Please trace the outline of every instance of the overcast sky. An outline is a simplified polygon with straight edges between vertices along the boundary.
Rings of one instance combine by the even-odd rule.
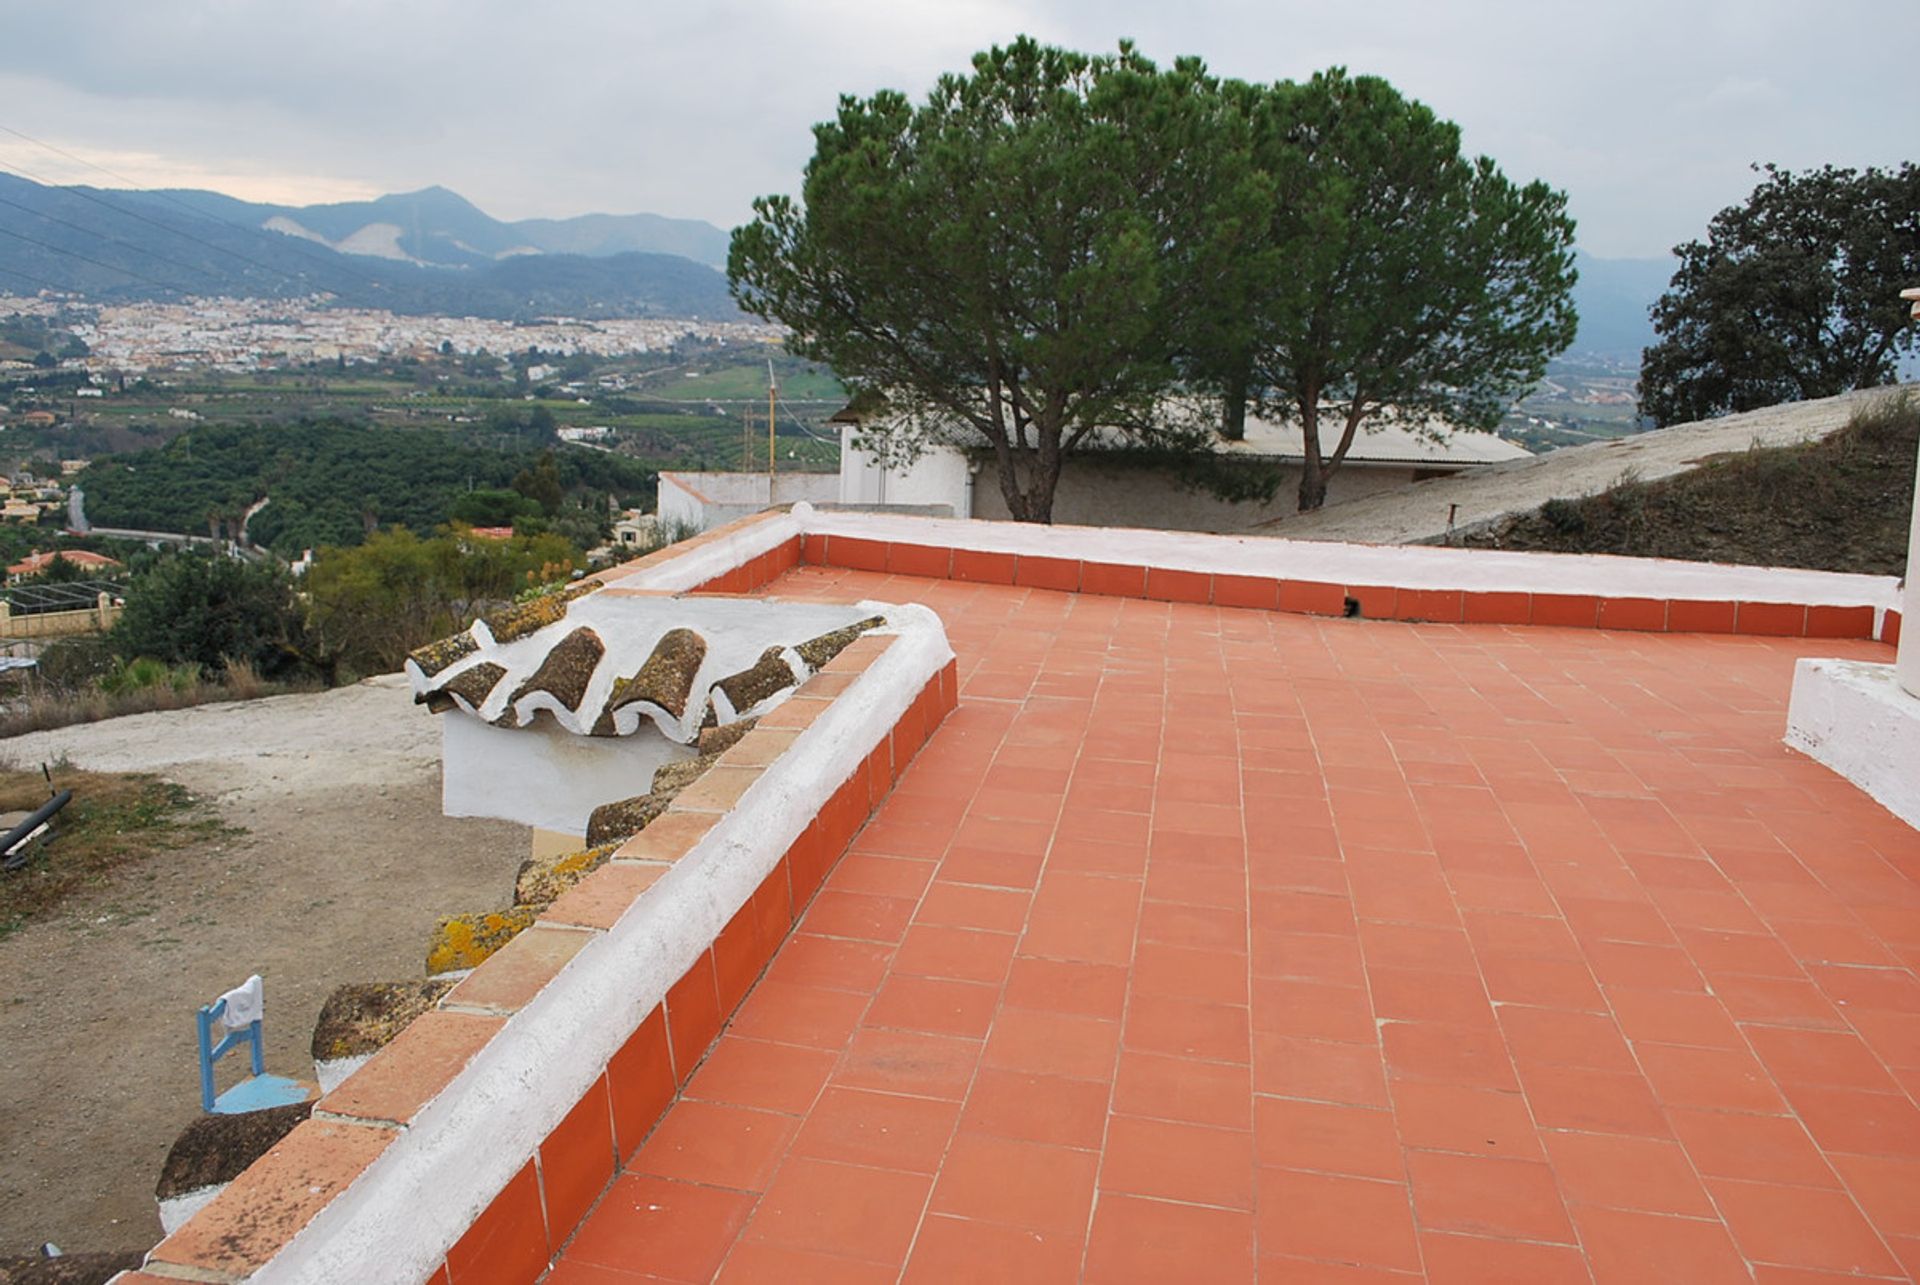
[[[0,125],[77,153],[147,186],[203,186],[254,199],[307,204],[445,184],[500,218],[645,211],[736,224],[756,194],[794,191],[811,148],[810,124],[831,114],[837,95],[894,87],[919,98],[941,71],[963,69],[972,51],[1021,33],[1094,51],[1130,35],[1156,61],[1196,53],[1221,74],[1259,80],[1302,77],[1331,64],[1381,75],[1463,126],[1467,147],[1493,156],[1514,179],[1542,178],[1568,192],[1584,249],[1605,256],[1653,256],[1703,232],[1710,215],[1752,189],[1749,163],[1883,165],[1920,157],[1920,0],[1614,0],[1577,6],[1544,0],[1188,0],[1028,0],[717,0],[639,3],[508,0],[264,0],[0,0]],[[0,166],[47,182],[114,182],[0,132]]]

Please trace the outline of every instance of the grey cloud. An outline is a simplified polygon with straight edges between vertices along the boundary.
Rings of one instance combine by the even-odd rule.
[[[1601,254],[1654,254],[1701,231],[1712,213],[1750,188],[1749,162],[1887,164],[1911,155],[1914,85],[1904,61],[1920,43],[1920,5],[1884,0],[1818,7],[1778,0],[1628,0],[1599,7],[1529,2],[1198,3],[970,0],[893,4],[848,0],[643,4],[485,0],[425,3],[74,0],[11,14],[0,59],[0,122],[71,146],[157,153],[204,171],[303,174],[391,190],[442,182],[503,217],[637,209],[737,222],[755,194],[793,190],[810,149],[809,126],[832,111],[837,94],[895,87],[916,95],[979,48],[1019,33],[1102,50],[1126,34],[1159,60],[1194,52],[1223,74],[1258,80],[1303,76],[1332,63],[1383,75],[1462,125],[1467,143],[1521,178],[1540,177],[1569,191],[1586,246]]]

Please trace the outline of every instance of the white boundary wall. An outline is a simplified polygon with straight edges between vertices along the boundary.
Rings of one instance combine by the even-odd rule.
[[[1829,572],[1609,556],[1338,543],[1145,530],[958,521],[879,514],[822,512],[797,504],[791,515],[808,534],[1191,571],[1352,585],[1377,585],[1419,589],[1595,595],[1610,598],[1643,598],[1874,607],[1876,634],[1884,611],[1898,605],[1896,579]]]

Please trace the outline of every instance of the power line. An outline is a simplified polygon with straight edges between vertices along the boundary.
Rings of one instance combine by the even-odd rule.
[[[246,264],[300,285],[308,284],[284,270],[260,262],[229,248],[211,242],[158,220],[115,204],[77,185],[57,184],[44,179],[16,164],[0,167],[0,172],[7,172],[41,185],[49,190],[61,191],[93,203],[120,215],[154,227],[219,253],[225,254]]]
[[[59,254],[112,271],[119,272],[141,282],[171,291],[183,291],[183,287],[153,280],[129,269],[92,258],[47,242],[41,241],[1,227],[0,235],[5,235]]]
[[[291,251],[320,265],[339,269],[373,287],[385,288],[382,282],[345,262],[346,255],[333,252],[338,261],[321,258],[307,249],[298,238],[268,232],[209,211],[199,210],[162,189],[141,189],[135,180],[1,123],[0,131],[115,179],[128,187],[181,208],[195,217],[212,219],[253,236],[278,238],[275,247]],[[226,247],[203,241],[190,234],[109,202],[99,195],[82,191],[79,185],[45,184],[71,193],[206,246],[267,271],[276,273],[290,280],[298,280],[284,270],[261,263]],[[28,177],[32,177],[15,164],[13,169]]]
[[[776,386],[775,393],[775,400],[778,407],[785,412],[790,420],[808,437],[816,441],[837,446],[839,444],[831,439],[822,437],[810,430],[797,414],[778,393]]]
[[[71,287],[64,287],[56,286],[29,275],[8,268],[0,267],[0,274],[10,276],[34,285],[40,289],[57,293],[74,293]]]
[[[191,275],[205,272],[204,268],[186,264],[135,244],[44,212],[0,196],[0,204],[19,210],[29,215],[114,244],[186,272]]]

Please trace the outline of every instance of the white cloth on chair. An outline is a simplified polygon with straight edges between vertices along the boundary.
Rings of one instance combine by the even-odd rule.
[[[260,975],[256,974],[249,977],[242,985],[227,992],[219,998],[226,1003],[220,1019],[225,1027],[232,1029],[242,1028],[264,1017],[263,981]]]

